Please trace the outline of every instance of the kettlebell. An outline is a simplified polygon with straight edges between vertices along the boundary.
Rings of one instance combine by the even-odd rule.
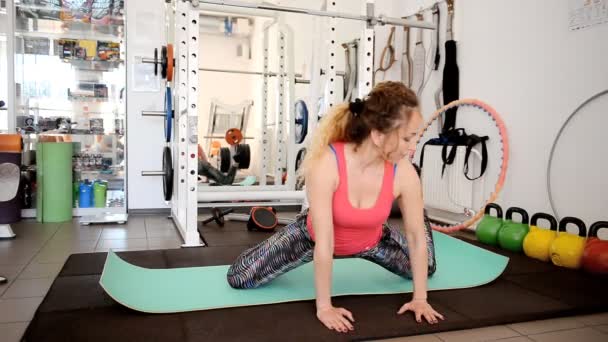
[[[523,242],[529,231],[529,225],[528,227],[529,218],[528,214],[524,209],[517,207],[510,207],[506,213],[506,219],[498,233],[498,242],[500,247],[506,250],[518,253],[523,250]],[[513,213],[518,213],[521,217],[521,222],[513,222],[512,217]]]
[[[580,267],[586,240],[586,227],[583,221],[574,217],[564,217],[560,222],[557,236],[554,240],[551,246],[551,261],[557,266],[575,269]],[[574,224],[578,227],[579,231],[578,235],[571,234],[566,231],[566,227],[568,223]]]
[[[552,242],[557,236],[558,223],[554,217],[545,213],[537,213],[532,216],[531,221],[530,230],[524,239],[523,244],[523,248],[524,252],[528,257],[542,261],[547,262],[550,260],[550,250]],[[546,219],[550,224],[550,229],[539,228],[537,224],[539,219]]]
[[[485,244],[492,245],[496,246],[498,244],[497,239],[497,235],[503,224],[503,213],[502,209],[499,205],[494,203],[489,203],[485,208],[485,213],[482,219],[477,226],[476,231],[476,236],[479,241]],[[491,216],[491,211],[493,208],[496,212],[496,216]]]
[[[608,221],[600,221],[593,224],[590,228],[588,237],[582,258],[582,266],[585,271],[596,274],[608,274],[608,241],[599,239],[598,234],[599,230],[603,228],[608,229]]]

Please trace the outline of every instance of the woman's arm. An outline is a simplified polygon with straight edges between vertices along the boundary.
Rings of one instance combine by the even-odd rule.
[[[399,164],[397,170],[398,183],[400,195],[399,202],[403,219],[405,235],[408,245],[412,268],[414,287],[413,300],[426,300],[427,296],[428,260],[428,252],[426,242],[426,237],[424,227],[424,205],[420,180],[413,166],[408,160],[404,159]]]
[[[309,202],[309,211],[315,236],[314,261],[316,296],[317,309],[331,307],[331,278],[333,259],[334,242],[333,225],[332,202],[333,194],[336,188],[338,175],[336,161],[332,152],[327,151],[310,170],[306,178],[306,189]]]
[[[400,198],[399,202],[404,222],[405,236],[407,240],[412,269],[414,290],[412,300],[401,307],[398,313],[402,314],[409,310],[413,311],[418,322],[421,322],[423,316],[431,324],[437,323],[439,319],[444,319],[444,317],[433,309],[427,301],[428,259],[428,251],[425,231],[424,212],[424,204],[420,179],[414,167],[409,160],[405,159],[399,162],[396,183]]]
[[[354,319],[351,312],[343,308],[334,308],[331,301],[331,281],[333,261],[334,239],[332,204],[333,195],[337,187],[338,181],[338,173],[335,155],[328,150],[316,163],[307,174],[306,181],[307,194],[309,201],[309,212],[314,230],[315,242],[313,259],[315,278],[317,317],[327,328],[342,332],[354,329],[351,323]]]

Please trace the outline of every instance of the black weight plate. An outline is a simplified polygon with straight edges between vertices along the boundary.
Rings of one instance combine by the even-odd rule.
[[[166,79],[167,75],[167,67],[168,63],[167,50],[166,46],[163,46],[161,50],[161,77],[164,79]]]
[[[237,152],[240,156],[239,170],[240,169],[248,169],[250,165],[250,148],[248,144],[241,144],[237,146]]]
[[[231,164],[231,156],[230,149],[225,147],[221,147],[223,148],[220,148],[220,171],[223,172],[228,172],[229,169]]]
[[[304,160],[306,153],[306,148],[303,148],[298,151],[296,158],[295,170],[298,171],[301,165]]]
[[[158,50],[156,47],[154,50],[154,75],[157,76],[158,74],[158,63],[159,65],[158,58]]]
[[[295,140],[296,144],[301,144],[305,139],[307,134],[308,126],[308,110],[306,104],[303,100],[298,100],[295,104]]]
[[[174,175],[172,162],[172,156],[170,147],[165,146],[163,152],[163,173],[164,171],[163,180],[163,187],[164,197],[166,201],[170,201],[172,197],[173,187],[173,179]]]

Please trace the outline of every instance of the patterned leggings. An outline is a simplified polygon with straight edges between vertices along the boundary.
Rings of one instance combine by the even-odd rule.
[[[307,211],[296,219],[296,221],[286,226],[264,241],[242,253],[229,269],[227,275],[228,282],[231,287],[239,289],[256,288],[295,268],[313,260],[314,244],[306,227],[306,221]],[[412,273],[407,241],[397,228],[385,223],[383,227],[383,232],[380,240],[377,245],[367,250],[352,256],[362,258],[373,262],[398,275],[408,278],[412,278]],[[430,225],[425,215],[425,228],[428,253],[428,276],[432,275],[436,269],[434,244]]]

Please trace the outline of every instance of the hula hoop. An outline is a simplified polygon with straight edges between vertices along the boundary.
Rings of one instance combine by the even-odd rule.
[[[592,96],[579,105],[568,117],[562,125],[559,130],[552,145],[546,171],[546,185],[548,193],[549,200],[551,208],[555,214],[556,220],[561,221],[560,216],[556,207],[553,194],[553,190],[551,184],[551,170],[557,144],[563,134],[564,131],[571,121],[583,108],[596,99],[600,97],[608,94],[608,90],[604,90]]]
[[[487,113],[493,120],[498,128],[500,137],[502,142],[502,158],[500,172],[498,179],[493,192],[489,198],[473,217],[458,225],[450,226],[431,225],[432,229],[442,232],[448,233],[464,229],[468,227],[480,219],[484,215],[485,207],[496,200],[504,184],[508,164],[509,152],[509,145],[507,131],[504,122],[495,109],[482,101],[475,99],[460,99],[452,102],[437,110],[426,123],[418,135],[416,141],[416,145],[418,145],[424,134],[441,115],[451,108],[463,106],[470,106],[478,108]]]

